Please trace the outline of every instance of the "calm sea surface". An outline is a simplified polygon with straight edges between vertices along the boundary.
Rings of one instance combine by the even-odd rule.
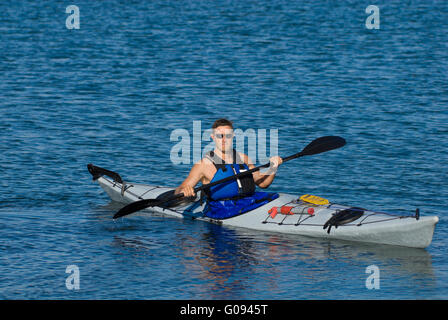
[[[121,1],[0,1],[0,299],[448,299],[447,217],[448,111],[448,1],[379,1],[380,29],[366,29],[367,1]],[[347,145],[339,150],[291,161],[282,165],[270,190],[301,195],[307,193],[323,196],[332,201],[379,210],[412,214],[418,206],[422,215],[437,215],[440,219],[431,245],[424,250],[323,240],[265,233],[158,216],[135,216],[113,222],[112,215],[120,208],[92,181],[85,164],[90,163],[116,171],[127,181],[172,186],[182,183],[192,164],[174,164],[169,154],[177,142],[169,138],[176,128],[193,134],[194,121],[200,121],[202,133],[218,118],[228,117],[241,130],[278,130],[278,155],[285,156],[298,152],[310,141],[323,135],[338,135],[347,139]],[[374,265],[380,269],[380,289],[366,289],[367,267]],[[66,7],[71,3],[79,7],[80,29],[68,29]],[[79,290],[66,288],[68,266],[77,265],[80,279]]]

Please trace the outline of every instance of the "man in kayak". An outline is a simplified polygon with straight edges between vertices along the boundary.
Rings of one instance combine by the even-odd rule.
[[[267,193],[263,192],[255,192],[255,187],[266,188],[273,183],[278,166],[283,162],[280,156],[274,156],[270,158],[271,165],[269,169],[265,174],[258,171],[226,182],[204,190],[207,197],[207,204],[206,215],[213,218],[226,218],[252,210],[278,197],[278,194]],[[211,137],[215,143],[215,149],[206,154],[205,157],[195,164],[192,168],[188,176],[176,190],[175,193],[182,193],[187,197],[191,197],[195,196],[194,189],[197,183],[202,182],[203,185],[223,179],[231,175],[235,175],[241,172],[254,168],[254,165],[248,156],[233,149],[233,139],[234,135],[232,122],[226,119],[219,119],[213,123]]]

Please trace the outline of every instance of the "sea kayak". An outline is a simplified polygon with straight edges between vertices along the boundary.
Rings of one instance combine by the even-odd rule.
[[[435,226],[439,219],[435,216],[420,216],[418,209],[415,215],[402,215],[383,212],[377,212],[334,203],[320,197],[305,195],[294,195],[283,193],[278,193],[278,197],[264,205],[253,210],[236,216],[224,219],[211,219],[203,214],[207,204],[199,196],[194,199],[181,201],[161,207],[151,207],[144,210],[148,212],[155,212],[175,217],[200,220],[219,224],[263,231],[283,233],[314,237],[391,245],[418,248],[425,248],[429,246],[432,240]],[[144,199],[155,199],[164,195],[171,194],[175,188],[162,186],[124,182],[117,173],[97,167],[100,171],[91,170],[92,166],[89,170],[94,179],[106,192],[112,200],[120,203],[127,204]]]

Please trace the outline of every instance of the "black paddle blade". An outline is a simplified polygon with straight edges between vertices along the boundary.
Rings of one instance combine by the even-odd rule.
[[[156,197],[156,200],[158,200],[162,203],[158,207],[169,208],[186,204],[188,204],[196,200],[197,196],[189,197],[182,197],[176,196],[175,191],[176,190],[171,190],[161,194]]]
[[[338,136],[325,136],[316,139],[306,146],[300,153],[302,156],[309,155],[319,154],[320,153],[332,150],[339,148],[345,145],[347,141],[343,138]]]
[[[108,176],[117,182],[122,183],[123,183],[123,181],[119,174],[115,172],[99,167],[95,166],[92,164],[88,164],[87,166],[88,170],[91,174],[93,178],[93,180],[97,180],[100,177],[104,175]]]
[[[155,205],[160,202],[160,200],[152,199],[146,199],[138,201],[129,204],[119,210],[113,217],[113,219],[116,219],[133,213]]]

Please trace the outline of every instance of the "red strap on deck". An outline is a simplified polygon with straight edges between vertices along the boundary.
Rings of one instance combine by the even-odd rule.
[[[291,206],[282,206],[281,209],[281,213],[285,215],[292,215],[295,214],[291,211],[293,207]]]
[[[271,218],[274,219],[278,212],[278,207],[273,207],[267,212],[269,213]]]

